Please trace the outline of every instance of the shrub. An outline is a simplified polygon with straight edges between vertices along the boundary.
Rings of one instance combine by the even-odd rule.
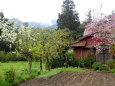
[[[34,70],[30,73],[30,77],[31,79],[36,77],[36,76],[40,75],[40,71]]]
[[[55,57],[51,59],[50,60],[51,68],[65,67],[64,66],[65,61],[64,58],[59,57]]]
[[[102,64],[102,66],[100,68],[101,71],[110,71],[110,67],[108,65],[104,64]]]
[[[25,56],[23,56],[18,52],[14,53],[16,52],[12,53],[14,52],[10,52],[0,51],[0,61],[4,62],[9,61],[25,61],[27,60],[23,57]]]
[[[79,61],[79,66],[81,67],[85,67],[85,62],[86,64],[85,60],[87,59],[84,58],[83,58],[79,59],[78,63]]]
[[[14,80],[16,76],[15,70],[12,68],[11,69],[5,72],[5,81],[10,82],[8,83],[12,83]]]
[[[0,61],[6,61],[6,56],[4,55],[6,55],[5,51],[0,51]]]
[[[74,57],[74,53],[72,52],[67,52],[66,55],[67,58],[73,58]]]
[[[79,63],[78,65],[78,59],[74,58],[74,53],[72,52],[67,52],[66,55],[67,60],[66,58],[67,62],[67,65],[70,66],[74,67],[78,67]]]
[[[113,59],[107,61],[107,65],[112,69],[114,69],[115,67],[115,60],[111,60]]]
[[[72,52],[68,52],[64,55],[67,57],[63,57],[55,56],[54,57],[50,59],[50,64],[46,64],[49,65],[51,65],[51,68],[64,67],[69,67],[67,66],[74,67],[91,67],[92,65],[95,61],[95,59],[94,58],[90,56],[89,58],[87,57],[83,57],[85,58],[78,59],[74,57],[74,53]]]
[[[69,52],[65,54],[65,57],[60,57],[57,55],[53,56],[53,58],[50,58],[50,60],[49,64],[46,65],[49,66],[47,65],[51,66],[51,68],[65,67],[68,67],[71,63],[72,60],[73,62],[73,53]]]
[[[79,65],[79,59],[73,58],[74,59],[70,59],[68,62],[68,65],[72,67],[78,67]]]
[[[3,81],[0,81],[0,86],[11,86],[11,84],[7,82]]]
[[[96,69],[94,70],[99,70],[101,68],[102,64],[101,62],[94,62],[92,66],[92,68]]]
[[[20,83],[20,82],[28,80],[34,78],[39,75],[41,74],[41,72],[37,70],[32,70],[31,73],[27,70],[29,69],[23,69],[16,77],[13,83],[14,84]]]
[[[94,62],[95,62],[94,58],[88,58],[87,57],[79,59],[79,66],[82,67],[91,67]]]
[[[11,61],[15,58],[13,54],[11,53],[13,52],[7,52],[6,56],[7,60],[7,61]]]
[[[109,70],[113,73],[115,73],[115,69],[113,69]]]
[[[26,60],[22,54],[18,52],[16,52],[15,55],[15,60],[21,61],[25,61]]]

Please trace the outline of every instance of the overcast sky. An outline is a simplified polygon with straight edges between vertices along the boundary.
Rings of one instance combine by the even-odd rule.
[[[61,11],[61,7],[63,3],[63,0],[0,0],[0,11],[4,11],[3,12],[5,16],[5,17],[10,18],[17,18],[23,21],[31,21],[40,22],[49,23],[51,20],[59,18],[58,17],[58,13],[62,12]],[[89,10],[87,9],[96,9],[100,12],[101,12],[105,14],[110,14],[112,10],[115,10],[115,0],[73,0],[76,6],[76,9],[79,14],[80,20],[83,21],[85,19],[87,11]],[[102,7],[100,11],[100,9],[102,3]]]

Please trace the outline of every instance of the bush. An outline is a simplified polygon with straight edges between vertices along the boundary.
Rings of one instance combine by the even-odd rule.
[[[7,61],[11,61],[16,57],[11,53],[13,52],[7,52],[6,57]]]
[[[11,52],[0,51],[0,61],[4,61],[2,62],[9,61],[13,61],[11,60],[15,59],[15,55]]]
[[[3,81],[0,81],[0,86],[11,86],[11,84],[7,82]]]
[[[50,62],[51,68],[65,67],[64,66],[65,61],[64,58],[59,57],[55,57],[51,59],[50,58]]]
[[[86,57],[85,57],[78,59],[74,57],[74,53],[73,52],[69,52],[65,55],[69,58],[68,63],[69,66],[78,67],[91,67],[94,62],[95,62],[94,55],[95,54],[90,54]]]
[[[15,70],[12,68],[11,69],[5,72],[5,81],[10,82],[8,83],[12,83],[14,80],[16,76]]]
[[[113,73],[115,73],[115,69],[113,69],[109,70]]]
[[[23,69],[16,77],[13,83],[14,86],[16,85],[14,84],[20,83],[20,82],[28,80],[36,77],[41,74],[41,72],[37,70],[32,70],[31,73],[27,70],[29,69]]]
[[[50,59],[50,64],[46,64],[49,65],[51,65],[51,68],[64,67],[70,67],[68,66],[73,67],[91,67],[92,65],[95,61],[95,60],[92,56],[91,54],[89,57],[85,57],[80,59],[78,59],[74,57],[74,53],[72,52],[68,52],[64,55],[67,57],[63,57],[55,56],[54,57]]]
[[[34,70],[30,73],[30,77],[31,79],[36,77],[36,76],[40,75],[40,71]]]
[[[96,69],[94,70],[99,70],[101,68],[102,64],[101,62],[94,62],[92,66],[92,68]]]
[[[115,60],[111,60],[113,59],[107,61],[107,65],[112,69],[114,69],[115,67]]]
[[[6,61],[6,55],[5,51],[0,51],[0,61]]]
[[[94,58],[81,58],[83,59],[79,59],[79,66],[82,67],[91,67],[94,62],[95,62]]]
[[[67,52],[66,55],[67,58],[73,58],[74,57],[74,53],[72,52]]]
[[[101,71],[110,71],[110,67],[108,65],[104,64],[102,64],[102,66],[100,68]]]
[[[20,61],[26,61],[26,60],[22,54],[18,52],[16,52],[15,55],[15,60]]]
[[[79,65],[79,59],[76,59],[74,58],[68,61],[68,65],[71,67],[78,67]]]
[[[74,57],[73,53],[69,52],[65,54],[65,57],[60,57],[57,55],[53,56],[53,58],[50,58],[50,60],[49,64],[46,65],[50,65],[52,69],[53,68],[64,67],[68,67],[71,63],[72,60],[73,62],[73,55]]]
[[[0,61],[4,62],[9,61],[26,61],[26,60],[23,55],[22,55],[18,52],[13,52],[15,53],[11,52],[0,51]]]

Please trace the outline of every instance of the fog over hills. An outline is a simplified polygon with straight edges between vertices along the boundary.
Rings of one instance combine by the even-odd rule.
[[[58,20],[54,19],[51,21],[51,24],[40,22],[25,22],[28,23],[29,26],[32,27],[43,28],[56,29],[57,28],[57,24],[56,21]],[[26,23],[22,21],[21,21],[16,18],[13,18],[8,20],[16,22],[17,20],[18,24],[19,25]]]

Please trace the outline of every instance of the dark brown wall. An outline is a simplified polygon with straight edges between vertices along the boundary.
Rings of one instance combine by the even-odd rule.
[[[74,49],[75,55],[76,58],[80,58],[85,57],[92,52],[91,49],[85,48],[76,48]]]

